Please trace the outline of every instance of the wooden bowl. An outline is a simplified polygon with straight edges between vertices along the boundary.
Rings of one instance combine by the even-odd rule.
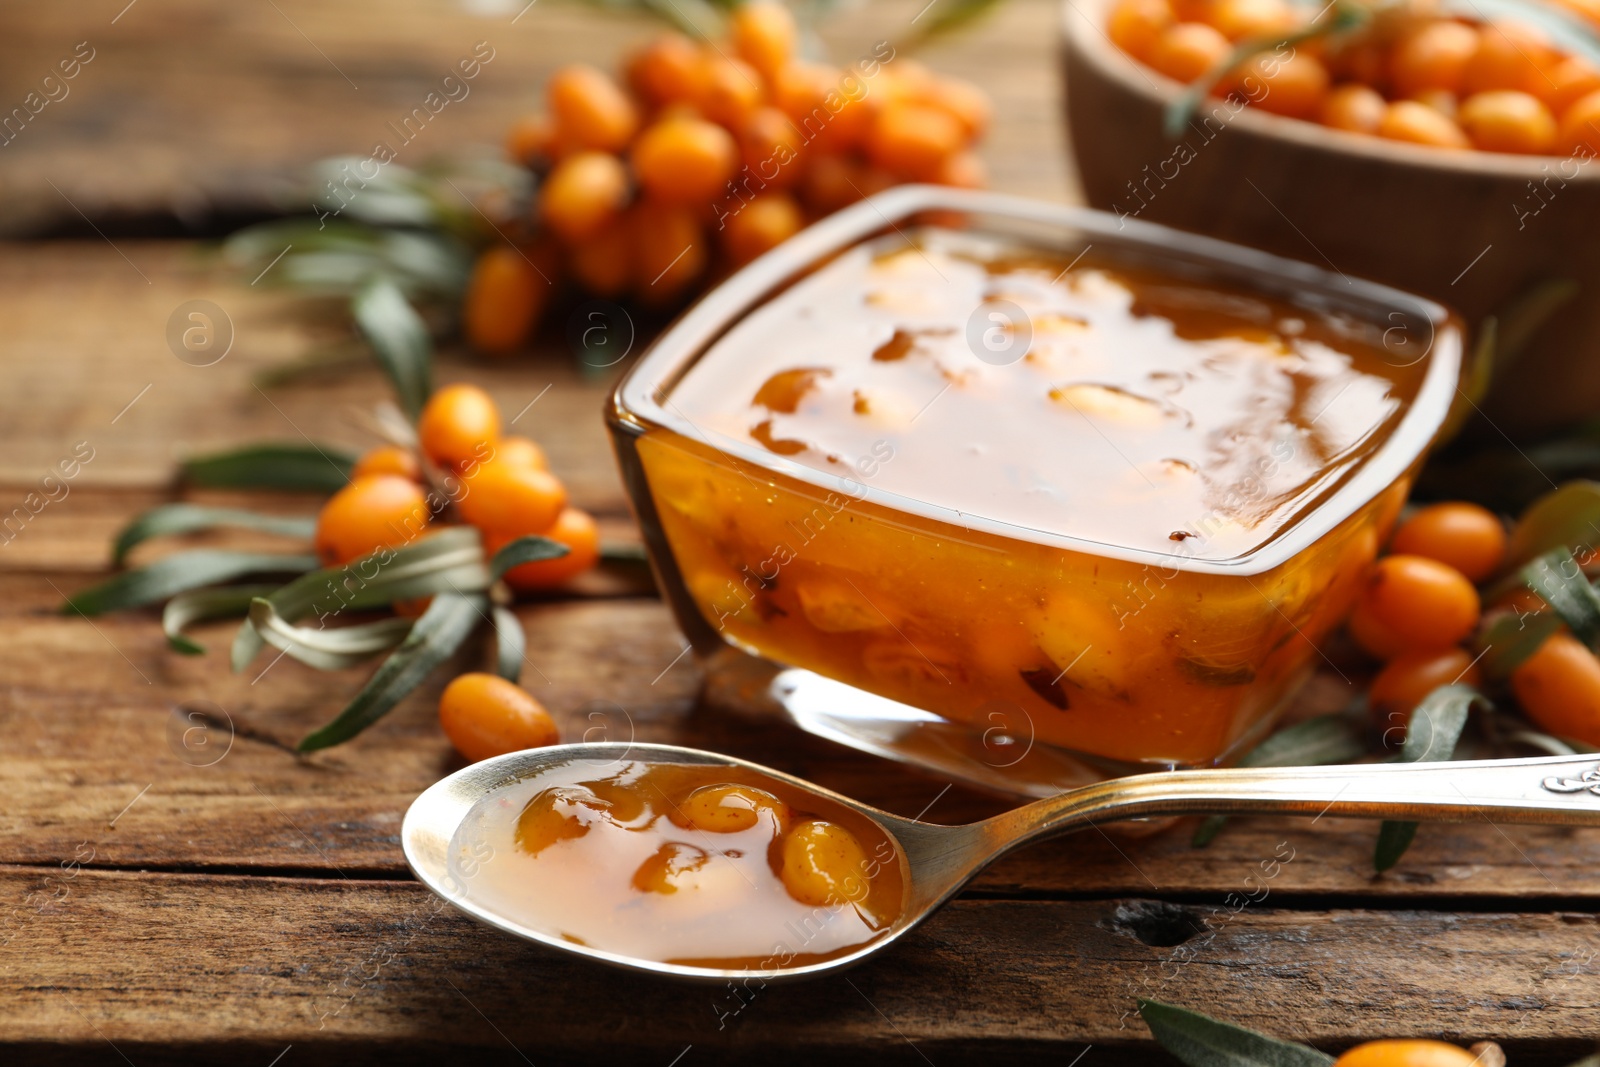
[[[1091,206],[1233,241],[1424,295],[1456,309],[1473,328],[1550,280],[1571,279],[1579,292],[1545,321],[1482,406],[1489,423],[1507,433],[1524,436],[1600,413],[1600,161],[1590,158],[1531,157],[1426,148],[1359,135],[1208,98],[1179,140],[1163,134],[1163,112],[1183,86],[1139,64],[1110,43],[1103,29],[1111,0],[1064,0],[1064,64],[1069,134],[1083,188]]]

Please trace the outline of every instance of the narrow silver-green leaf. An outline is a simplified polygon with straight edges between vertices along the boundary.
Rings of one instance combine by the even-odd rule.
[[[1350,762],[1360,757],[1365,751],[1361,738],[1346,715],[1336,712],[1315,717],[1277,731],[1239,760],[1240,767],[1261,767],[1315,766]],[[1206,847],[1225,824],[1228,816],[1214,815],[1202,820],[1191,841],[1192,847]]]
[[[183,654],[194,655],[204,654],[205,648],[182,633],[183,629],[193,623],[211,619],[233,617],[247,614],[252,600],[257,597],[269,595],[279,587],[271,585],[239,585],[194,590],[178,594],[167,601],[162,613],[162,628],[170,647]]]
[[[1560,547],[1541,555],[1522,568],[1521,576],[1528,587],[1549,604],[1555,615],[1570,628],[1575,636],[1592,648],[1600,637],[1600,596],[1585,576],[1568,548]]]
[[[1516,523],[1508,543],[1505,564],[1506,571],[1517,570],[1544,553],[1557,548],[1578,550],[1600,544],[1600,481],[1572,480],[1536,500],[1526,508]]]
[[[1525,615],[1513,614],[1500,615],[1475,642],[1482,654],[1479,664],[1487,678],[1502,682],[1508,680],[1515,668],[1535,653],[1548,637],[1559,631],[1563,624],[1559,616],[1549,611]]]
[[[466,638],[481,621],[488,604],[487,595],[440,593],[417,621],[404,641],[379,667],[367,684],[333,721],[301,740],[297,748],[303,752],[319,750],[349,740],[385,714],[414,689],[437,667],[452,656]]]
[[[1308,1046],[1285,1041],[1212,1018],[1192,1010],[1152,1000],[1139,999],[1139,1012],[1156,1039],[1167,1051],[1189,1067],[1331,1067],[1334,1058]]]
[[[106,581],[74,595],[63,605],[62,612],[92,615],[156,603],[182,592],[228,582],[248,575],[301,573],[316,567],[315,556],[254,553],[209,549],[198,549],[167,556],[143,568],[121,573]]]
[[[181,468],[186,480],[195,485],[226,488],[256,488],[332,492],[345,487],[356,459],[354,454],[331,444],[290,444],[258,445],[185,459]]]
[[[490,572],[493,579],[497,581],[509,570],[524,563],[554,559],[568,554],[568,547],[554,540],[538,536],[523,536],[509,543],[496,552],[490,563]]]
[[[387,278],[378,277],[367,283],[351,300],[351,310],[356,323],[392,382],[401,405],[413,421],[418,417],[432,390],[432,344],[425,323],[397,286]]]
[[[263,640],[297,660],[318,669],[337,670],[356,665],[378,653],[394,647],[402,642],[414,624],[412,619],[396,617],[358,625],[324,628],[303,627],[290,624],[280,616],[268,599],[258,598],[250,604],[249,617],[251,625]]]
[[[113,564],[120,567],[133,547],[153,537],[175,535],[223,527],[237,527],[289,537],[308,539],[314,535],[316,520],[314,516],[297,517],[265,515],[237,508],[214,507],[184,503],[173,503],[155,508],[140,515],[120,531],[113,542]]]
[[[519,682],[522,668],[525,658],[525,633],[517,617],[508,609],[497,606],[493,608],[492,617],[496,638],[496,671],[502,677],[514,683]]]
[[[1467,722],[1469,709],[1476,703],[1488,704],[1486,698],[1471,686],[1455,684],[1436,688],[1414,709],[1408,721],[1406,739],[1396,760],[1403,763],[1449,761]],[[1374,853],[1374,866],[1379,873],[1393,867],[1408,848],[1416,832],[1417,823],[1390,820],[1382,823]]]

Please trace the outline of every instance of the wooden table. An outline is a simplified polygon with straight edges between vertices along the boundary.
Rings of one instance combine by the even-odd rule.
[[[662,983],[560,959],[479,927],[440,904],[407,875],[396,839],[402,812],[419,790],[459,765],[434,723],[435,682],[351,745],[299,760],[291,744],[360,684],[361,670],[329,677],[284,659],[261,676],[226,672],[226,624],[198,628],[213,654],[196,660],[169,653],[151,612],[82,620],[57,614],[62,597],[106,572],[108,536],[139,510],[175,497],[171,462],[183,453],[257,439],[363,441],[348,414],[386,392],[366,365],[261,390],[253,376],[298,355],[321,333],[282,299],[208,276],[173,221],[262,213],[293,168],[324,153],[359,151],[480,39],[497,54],[472,96],[429,130],[431,152],[495,140],[558,60],[607,60],[650,28],[544,0],[535,8],[426,2],[208,4],[193,0],[110,0],[92,5],[35,5],[13,15],[0,45],[0,100],[7,108],[82,40],[96,51],[64,100],[50,104],[0,156],[4,231],[49,236],[0,251],[0,513],[9,513],[79,441],[94,449],[81,474],[0,548],[0,1060],[296,1063],[418,1059],[452,1048],[502,1062],[815,1062],[820,1057],[906,1062],[1152,1063],[1163,1059],[1132,1010],[1139,995],[1175,1002],[1332,1050],[1381,1034],[1500,1039],[1517,1065],[1567,1063],[1600,1034],[1600,832],[1476,825],[1425,828],[1403,865],[1381,878],[1371,874],[1372,826],[1346,821],[1238,820],[1206,851],[1190,849],[1187,825],[1145,838],[1092,835],[1036,847],[994,866],[952,905],[881,960],[831,979],[749,992]],[[524,680],[560,717],[567,733],[689,742],[765,761],[903,813],[955,821],[996,810],[994,802],[802,736],[734,721],[696,706],[698,675],[663,604],[635,586],[595,581],[573,596],[519,606],[533,665]],[[985,83],[999,104],[988,153],[997,187],[1056,199],[1074,196],[1058,131],[1052,2],[1017,0],[993,20],[928,52],[931,61]],[[492,368],[447,352],[439,376],[485,383],[512,412],[543,393],[519,427],[543,440],[578,503],[600,514],[612,539],[636,538],[601,430],[603,384],[580,379],[563,353],[551,352]],[[178,362],[164,340],[170,311],[199,296],[223,305],[238,328],[234,351],[212,368]],[[828,28],[835,54],[848,55],[909,25],[919,1],[853,8]],[[209,766],[181,736],[199,721],[210,731]],[[1307,699],[1338,704],[1349,691],[1330,675]],[[311,500],[279,499],[275,509],[306,512]]]

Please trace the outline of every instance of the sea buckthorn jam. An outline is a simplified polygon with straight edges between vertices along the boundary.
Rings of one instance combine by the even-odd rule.
[[[688,595],[708,624],[733,645],[986,730],[1003,705],[1011,732],[1104,758],[1192,765],[1221,760],[1268,720],[1318,659],[1317,643],[1343,616],[1405,496],[1421,444],[1308,546],[1267,565],[1272,547],[1348,485],[1394,434],[1426,378],[1425,338],[1387,337],[1382,316],[1353,314],[1322,298],[1290,299],[1210,280],[1193,269],[1157,269],[1149,251],[1040,251],[1009,240],[929,226],[844,250],[735,321],[667,390],[662,405],[677,427],[651,426],[636,443],[661,528]],[[832,490],[807,471],[836,476]]]
[[[855,811],[744,768],[625,760],[592,762],[576,759],[489,794],[462,823],[452,849],[455,876],[471,898],[563,940],[622,955],[680,965],[764,971],[821,962],[849,953],[886,934],[903,909],[904,879],[898,847],[879,825]]]

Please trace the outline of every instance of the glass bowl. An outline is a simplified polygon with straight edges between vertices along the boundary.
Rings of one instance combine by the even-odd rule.
[[[724,281],[665,332],[617,387],[607,414],[620,465],[661,588],[708,677],[707,700],[747,714],[783,716],[812,732],[988,789],[1033,797],[1129,770],[1222,764],[1259,739],[1323,657],[1318,645],[1346,614],[1452,402],[1463,356],[1462,330],[1449,311],[1415,296],[1254,251],[1110,215],[989,193],[905,185],[825,219]],[[837,407],[845,382],[856,382],[854,407]],[[1159,459],[1168,443],[1191,452]]]

